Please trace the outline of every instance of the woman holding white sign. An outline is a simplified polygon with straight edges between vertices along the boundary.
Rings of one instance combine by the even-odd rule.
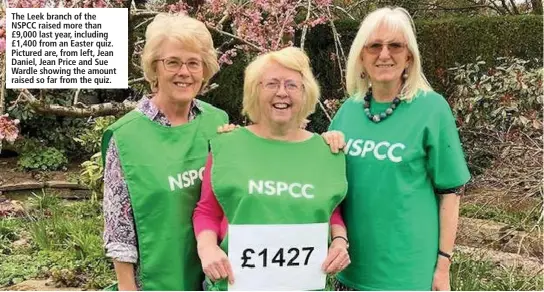
[[[130,290],[201,290],[204,278],[196,251],[196,241],[192,226],[192,214],[199,197],[202,174],[208,153],[208,140],[215,136],[218,126],[228,122],[227,113],[195,98],[197,94],[219,69],[211,35],[203,23],[186,16],[160,13],[147,28],[145,45],[142,55],[142,65],[145,77],[154,92],[151,96],[142,98],[136,109],[127,114],[107,129],[102,140],[102,156],[105,163],[104,180],[104,211],[105,225],[104,236],[106,255],[113,258],[118,284],[109,289]]]
[[[347,184],[345,174],[345,159],[343,153],[334,154],[321,137],[299,127],[307,117],[314,111],[319,93],[319,88],[311,71],[308,58],[300,49],[291,47],[257,57],[245,70],[243,110],[254,124],[219,136],[210,142],[211,150],[205,170],[201,197],[193,217],[198,244],[198,252],[207,280],[207,290],[308,290],[325,289],[326,273],[335,273],[345,268],[350,262],[347,250],[348,244],[345,228],[337,208],[347,192]]]
[[[420,57],[412,20],[407,11],[401,8],[382,8],[371,13],[363,21],[352,45],[347,65],[346,79],[347,89],[351,96],[344,103],[336,114],[329,129],[343,132],[347,140],[344,150],[346,154],[349,189],[343,208],[351,243],[352,264],[338,275],[340,290],[449,290],[449,268],[454,245],[459,209],[459,197],[470,178],[452,112],[446,100],[431,89],[422,71]]]

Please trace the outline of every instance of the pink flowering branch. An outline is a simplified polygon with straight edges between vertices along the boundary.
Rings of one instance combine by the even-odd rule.
[[[214,31],[223,35],[228,36],[241,42],[253,48],[259,52],[263,52],[267,50],[266,49],[255,44],[239,37],[235,35],[229,33],[218,29],[212,26],[208,25],[207,26],[208,28]]]
[[[15,141],[18,136],[19,132],[18,126],[19,122],[18,118],[13,120],[9,118],[8,114],[2,114],[4,115],[0,115],[0,145],[4,140],[11,144]]]
[[[5,83],[6,81],[5,59],[1,55],[0,57],[0,106],[0,115],[5,113],[4,112],[4,108],[6,93]]]
[[[291,26],[288,26],[289,25],[294,22],[294,15],[302,2],[302,0],[300,0],[292,7],[288,10],[284,12],[285,16],[285,18],[282,23],[281,25],[281,29],[278,35],[278,39],[275,46],[277,48],[279,47],[285,30],[287,26],[289,33],[294,34],[294,28],[293,30]]]
[[[343,47],[340,40],[340,36],[337,31],[334,23],[331,16],[329,21],[332,32],[335,45],[335,58],[338,64],[339,69],[342,82],[344,82],[344,73],[345,69],[343,65],[347,63],[347,59],[344,52]],[[329,17],[332,14],[328,8]],[[342,86],[343,89],[346,86]]]
[[[146,10],[138,10],[134,7],[130,7],[130,27],[138,28],[146,24],[159,12],[181,13],[190,15],[204,22],[209,30],[227,37],[223,44],[218,44],[221,52],[219,59],[220,64],[228,65],[233,63],[233,59],[241,52],[246,56],[251,57],[255,55],[293,45],[296,30],[302,29],[301,47],[303,48],[308,30],[319,24],[330,22],[333,26],[330,7],[334,7],[331,0],[251,0],[242,1],[220,0],[208,0],[200,3],[195,7],[188,6],[184,0],[170,5],[159,1],[149,2]],[[9,7],[27,8],[54,7],[92,8],[113,7],[125,7],[129,4],[128,0],[9,0]],[[81,116],[108,113],[115,109],[125,111],[125,107],[111,104],[98,108],[94,106],[66,107],[44,104],[25,91],[26,98],[19,98],[21,103],[29,103],[37,112],[60,115],[74,115]],[[131,84],[143,82],[138,61],[146,40],[141,39],[130,39],[129,51],[132,57],[131,73],[136,75],[128,82]],[[0,17],[0,55],[5,51],[5,11]],[[341,46],[338,48],[339,38],[336,34],[337,56],[344,56]],[[341,69],[340,58],[336,58],[339,63]]]
[[[240,44],[233,45],[235,50],[241,50],[247,55],[258,54],[269,51],[276,50],[293,45],[295,31],[306,26],[306,31],[317,24],[324,23],[328,20],[326,12],[326,8],[332,5],[332,0],[308,0],[309,2],[302,0],[260,0],[246,1],[241,4],[226,0],[210,0],[200,7],[196,16],[210,27],[222,30],[224,22],[228,19],[233,33],[223,34],[239,41],[246,40]],[[306,19],[300,23],[297,19],[301,13],[305,13]],[[221,60],[231,57],[224,52]],[[314,9],[307,9],[308,5]],[[248,45],[247,41],[254,45]]]
[[[5,7],[0,7],[0,58],[1,56],[3,59],[3,55],[5,51],[6,45],[6,12]]]
[[[4,55],[5,49],[6,26],[5,21],[5,7],[0,7],[0,115],[4,114],[4,108],[5,100],[6,92],[5,94],[6,89],[5,87],[6,73],[5,64],[6,66],[5,53]]]

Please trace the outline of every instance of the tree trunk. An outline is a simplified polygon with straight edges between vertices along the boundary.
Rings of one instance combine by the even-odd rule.
[[[27,104],[38,113],[42,114],[69,117],[91,117],[108,116],[112,115],[117,116],[123,115],[136,107],[137,103],[133,101],[115,102],[102,103],[89,106],[64,106],[44,103],[43,101],[38,99],[33,95],[27,89],[23,89],[21,93],[23,98],[19,98],[18,103]],[[210,91],[216,89],[219,85],[212,83],[201,92],[201,95],[205,95]]]
[[[41,114],[71,117],[94,117],[115,115],[117,116],[128,112],[136,107],[137,102],[129,102],[119,103],[115,102],[98,104],[84,108],[80,108],[72,106],[63,106],[46,104],[36,100],[37,101],[30,101],[29,104],[35,111]]]
[[[543,13],[543,8],[541,0],[531,0],[532,8],[532,13],[538,15],[542,15]]]
[[[510,2],[512,6],[512,10],[514,14],[518,15],[520,14],[518,9],[517,8],[516,4],[514,0],[510,0]]]
[[[508,5],[505,0],[501,0],[502,7],[507,14],[511,15],[515,14],[509,9]]]

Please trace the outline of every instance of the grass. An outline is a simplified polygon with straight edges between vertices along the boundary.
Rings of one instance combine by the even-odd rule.
[[[450,276],[452,290],[461,291],[502,291],[523,290],[542,291],[544,286],[542,270],[534,275],[527,275],[522,273],[517,269],[504,267],[496,265],[491,262],[479,259],[475,260],[470,254],[456,253],[454,264],[452,264]]]
[[[460,214],[461,216],[465,217],[491,220],[504,223],[513,226],[517,226],[523,229],[537,224],[540,213],[538,207],[528,214],[523,211],[508,211],[495,206],[487,206],[474,203],[466,203],[461,207]]]
[[[28,279],[52,278],[54,283],[61,287],[78,287],[95,290],[102,289],[114,281],[115,277],[111,263],[104,255],[101,234],[103,226],[102,212],[100,202],[80,201],[67,203],[53,195],[44,192],[30,195],[26,203],[27,215],[21,218],[0,218],[0,287],[7,287]],[[451,269],[452,290],[472,291],[477,290],[543,290],[543,278],[542,271],[535,275],[527,275],[516,269],[509,269],[467,254],[457,253]],[[484,207],[473,202],[465,202],[461,210],[462,216],[484,219],[489,219],[519,226],[524,222],[532,222],[534,214],[521,211],[517,213],[489,205]],[[327,289],[332,290],[333,278],[329,277],[327,281]],[[539,215],[539,210],[532,212]]]
[[[488,202],[473,202],[469,201],[461,203],[460,212],[460,216],[470,218],[491,220],[507,224],[516,228],[516,229],[525,231],[529,230],[536,225],[540,225],[539,219],[543,211],[543,205],[541,201],[535,201],[535,204],[531,208],[523,209],[517,208],[510,206],[501,206]]]
[[[494,264],[488,261],[482,260],[476,260],[474,256],[466,253],[457,253],[454,261],[450,269],[450,276],[451,290],[456,291],[542,291],[544,287],[542,271],[534,275],[525,275],[516,269],[508,269]],[[335,279],[329,278],[327,282],[327,291],[330,287],[334,287]]]
[[[105,256],[103,251],[101,234],[103,226],[100,204],[96,202],[82,201],[67,204],[53,195],[42,193],[34,194],[26,202],[27,212],[26,216],[21,218],[0,218],[0,287],[6,287],[28,279],[52,278],[54,283],[61,287],[78,287],[95,290],[102,289],[114,281],[114,275],[111,263]],[[12,244],[18,240],[23,242],[17,245]]]

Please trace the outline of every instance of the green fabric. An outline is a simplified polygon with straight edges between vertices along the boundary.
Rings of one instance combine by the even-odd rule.
[[[402,102],[389,118],[379,123],[374,123],[367,118],[363,110],[363,102],[350,98],[343,104],[334,118],[329,129],[343,131],[346,141],[347,173],[349,188],[347,197],[343,204],[343,214],[350,241],[351,264],[337,276],[340,282],[358,290],[430,290],[439,246],[439,198],[433,189],[448,189],[464,185],[470,178],[451,109],[443,97],[432,91],[426,94],[422,92],[410,103]],[[391,103],[378,103],[372,99],[371,110],[373,114],[383,112]]]
[[[289,142],[265,139],[257,136],[244,127],[229,133],[220,135],[211,142],[211,151],[213,158],[211,173],[211,180],[214,193],[226,216],[229,224],[291,224],[328,223],[332,213],[347,194],[347,182],[345,174],[345,158],[343,154],[333,154],[320,136],[316,135],[304,142]],[[279,193],[271,188],[277,181],[290,185],[296,183],[301,184],[292,189],[295,197],[287,190]],[[209,290],[227,290],[227,282],[223,280],[213,284],[208,279]],[[228,233],[219,246],[228,254]],[[309,198],[299,195],[304,193],[314,197]]]
[[[139,276],[142,283],[142,290],[201,290],[203,278],[200,261],[197,255],[195,238],[192,223],[192,214],[200,195],[201,179],[208,151],[208,141],[216,135],[217,127],[229,121],[224,112],[207,104],[203,104],[201,113],[190,123],[173,127],[162,126],[146,117],[141,112],[134,110],[123,117],[106,130],[103,140],[102,153],[104,158],[110,138],[114,137],[118,150],[124,177],[127,183],[134,217],[137,236],[140,267]]]

